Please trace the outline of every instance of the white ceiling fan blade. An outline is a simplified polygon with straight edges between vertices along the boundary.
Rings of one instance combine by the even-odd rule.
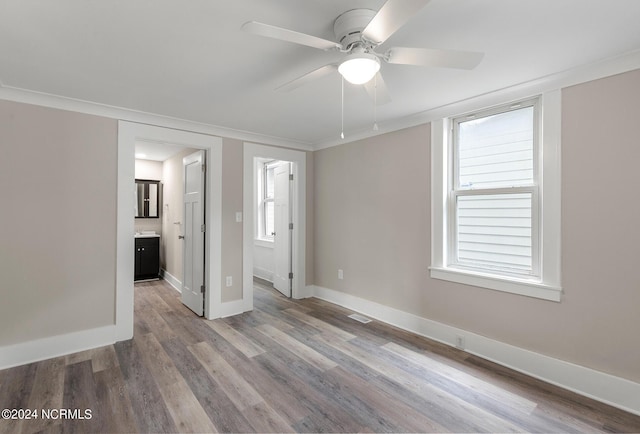
[[[379,45],[384,42],[410,19],[415,14],[425,6],[431,0],[387,0],[386,2],[365,28],[362,33],[366,39]]]
[[[340,49],[341,45],[337,43],[317,37],[275,26],[254,21],[250,21],[242,25],[241,29],[249,33],[281,40],[324,50],[327,50],[335,48]]]
[[[390,102],[392,100],[385,82],[384,81],[379,71],[375,77],[371,80],[364,84],[365,89],[371,98],[378,105],[382,105]]]
[[[394,47],[387,52],[387,63],[426,66],[441,67],[472,70],[480,63],[485,53],[464,51],[418,48]]]
[[[299,87],[312,81],[316,80],[329,74],[337,70],[337,65],[333,64],[329,64],[319,68],[306,74],[291,81],[276,88],[275,90],[281,92],[288,92],[293,90]]]

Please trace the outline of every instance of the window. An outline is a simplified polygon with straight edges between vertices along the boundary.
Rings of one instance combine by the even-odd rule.
[[[432,219],[432,254],[431,277],[558,301],[560,297],[559,276],[559,188],[559,93],[531,99],[432,123]]]
[[[275,222],[274,213],[275,209],[274,196],[274,170],[281,162],[268,161],[261,163],[259,189],[260,193],[259,216],[259,239],[273,241],[275,229]]]
[[[537,276],[538,267],[537,244],[538,232],[534,202],[538,195],[538,176],[534,169],[538,138],[536,126],[537,112],[537,101],[529,101],[511,106],[454,119],[453,124],[453,186],[450,197],[451,215],[451,235],[454,241],[451,246],[449,262],[451,266],[487,271],[502,274],[515,274],[525,276]]]

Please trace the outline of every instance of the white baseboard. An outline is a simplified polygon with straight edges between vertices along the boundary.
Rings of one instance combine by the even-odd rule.
[[[301,299],[313,297],[314,296],[315,286],[311,285],[306,285],[305,287],[300,290],[298,294],[294,294],[293,298],[297,299]]]
[[[0,347],[0,370],[39,361],[113,344],[117,341],[117,331],[115,325],[111,325],[92,329],[44,338],[34,340],[22,343]]]
[[[177,291],[181,294],[181,289],[182,285],[181,281],[164,269],[161,269],[160,272],[161,277],[168,283]]]
[[[348,294],[314,285],[314,296],[417,334],[455,347],[456,336],[463,336],[465,344],[465,351],[491,361],[579,394],[613,406],[640,416],[640,384],[632,381],[544,355],[463,330]]]
[[[269,270],[259,267],[254,266],[253,270],[253,274],[254,276],[267,281],[272,282],[273,282],[273,272]]]
[[[243,299],[239,299],[241,300],[236,300],[228,302],[221,303],[220,310],[220,317],[223,318],[244,313],[247,309],[246,308],[246,304]]]

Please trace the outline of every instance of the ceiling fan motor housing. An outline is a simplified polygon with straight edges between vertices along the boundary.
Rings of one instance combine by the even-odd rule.
[[[345,50],[349,50],[355,45],[353,44],[362,42],[362,32],[376,14],[376,11],[365,9],[353,9],[342,14],[334,21],[334,33],[338,42],[342,45]]]

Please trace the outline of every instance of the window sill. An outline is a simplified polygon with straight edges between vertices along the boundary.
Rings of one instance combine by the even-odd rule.
[[[274,241],[265,239],[256,238],[255,240],[254,238],[254,245],[267,248],[274,248]]]
[[[493,275],[476,273],[465,270],[437,267],[429,267],[430,271],[430,276],[435,279],[444,280],[484,288],[546,300],[560,302],[562,293],[562,289],[559,287],[538,282],[534,282],[523,279],[511,279]]]

